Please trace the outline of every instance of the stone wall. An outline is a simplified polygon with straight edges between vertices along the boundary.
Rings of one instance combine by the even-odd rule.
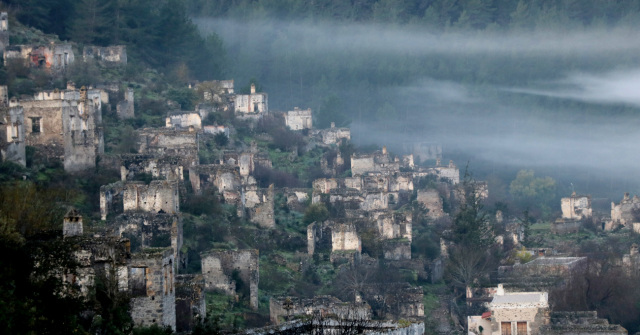
[[[179,156],[173,156],[169,155],[159,156],[148,154],[119,154],[120,162],[120,172],[122,181],[132,180],[137,176],[143,173],[149,174],[156,179],[175,180],[184,181],[183,157]]]
[[[116,106],[116,115],[121,119],[130,119],[135,117],[135,108],[133,92],[133,88],[129,87],[124,94],[124,100],[120,101]]]
[[[150,154],[158,156],[175,156],[182,157],[181,162],[183,169],[187,169],[191,166],[198,164],[197,132],[193,132],[169,129],[165,128],[145,128],[137,131],[139,136],[137,145],[139,154]]]
[[[213,250],[201,254],[202,271],[205,281],[205,290],[219,290],[227,294],[232,295],[244,296],[248,301],[250,306],[254,309],[258,308],[259,259],[259,254],[258,250],[253,249],[249,250]]]
[[[614,223],[624,225],[630,224],[636,221],[633,213],[635,209],[636,210],[640,209],[640,198],[636,195],[632,198],[630,198],[629,193],[625,193],[624,197],[618,205],[612,202],[611,207],[611,219]]]
[[[118,182],[107,185],[103,185],[100,189],[100,199],[101,219],[106,220],[108,214],[113,213],[118,214],[127,211],[144,211],[154,213],[162,212],[167,213],[174,214],[179,212],[179,199],[178,186],[177,182],[173,181],[154,180],[148,185],[141,182]]]
[[[248,216],[249,220],[264,228],[271,228],[275,227],[274,206],[274,185],[272,184],[266,189],[261,189],[257,188],[257,185],[251,185],[245,186],[242,192],[242,196],[241,203]]]
[[[65,69],[76,60],[75,59],[71,44],[52,44],[45,46],[18,45],[6,47],[4,54],[5,65],[9,59],[17,59],[25,61],[28,66],[36,68],[39,68],[50,71],[61,71]]]
[[[6,12],[1,12],[0,15],[0,52],[4,52],[5,49],[10,45],[9,34],[9,26],[8,13]]]
[[[234,96],[233,100],[234,102],[234,110],[237,115],[243,117],[260,116],[265,114],[269,112],[268,105],[268,95],[265,93],[255,93],[255,87],[252,83],[252,90],[251,94],[244,95],[240,94]]]
[[[575,312],[554,312],[550,313],[548,325],[544,325],[540,327],[540,334],[543,335],[623,335],[629,334],[626,329],[619,325],[610,325],[607,319],[598,318],[596,311],[579,311]]]
[[[285,124],[289,129],[293,130],[312,129],[312,113],[311,109],[301,110],[296,106],[293,111],[288,111],[284,116]]]
[[[580,220],[586,218],[590,218],[592,215],[591,200],[591,196],[579,196],[574,192],[570,197],[561,198],[561,202],[562,218],[565,219],[576,220]]]
[[[276,325],[280,324],[286,319],[294,318],[297,316],[314,316],[319,314],[330,315],[343,319],[364,321],[371,320],[371,307],[365,303],[361,303],[343,302],[332,296],[317,296],[310,299],[305,299],[293,297],[270,298],[270,319],[272,324]]]
[[[445,215],[443,208],[443,203],[442,198],[437,190],[433,189],[428,189],[426,190],[418,190],[417,195],[417,200],[422,204],[429,210],[427,216],[434,218],[439,218]]]
[[[166,118],[165,123],[167,128],[181,129],[190,130],[200,130],[202,127],[202,119],[199,113],[195,112],[183,112],[180,111],[169,114]]]
[[[146,326],[156,324],[170,327],[176,330],[176,307],[174,257],[173,250],[169,248],[155,248],[153,249],[146,249],[141,252],[132,255],[129,267],[128,279],[131,296],[131,315],[135,325]]]
[[[195,194],[200,194],[205,190],[214,188],[217,189],[219,193],[223,195],[224,201],[228,203],[237,203],[240,199],[242,181],[238,167],[233,167],[225,165],[199,165],[190,167],[189,174],[192,187]]]
[[[12,107],[4,106],[0,106],[0,162],[10,161],[21,165],[26,166],[25,123],[23,107],[18,106]]]
[[[351,135],[349,128],[345,128],[335,127],[335,123],[332,123],[330,128],[326,129],[313,130],[310,132],[310,136],[323,145],[328,146],[335,145],[339,145],[343,141],[350,141]]]
[[[195,325],[206,317],[206,304],[204,287],[205,283],[203,275],[183,275],[176,275],[175,281],[176,319],[176,327],[175,331],[178,333],[192,331]]]
[[[117,45],[115,46],[102,47],[94,46],[85,46],[83,50],[83,58],[85,62],[89,59],[95,59],[100,61],[105,64],[110,65],[115,65],[122,66],[127,64],[127,60],[126,45]]]
[[[183,229],[182,218],[179,214],[161,213],[126,212],[120,215],[108,223],[108,228],[114,236],[128,238],[131,243],[131,252],[138,252],[146,248],[171,247],[174,251],[174,260],[180,260],[179,253],[183,243]]]
[[[102,123],[101,110],[97,109],[93,101],[87,98],[85,90],[81,90],[81,100],[77,102],[76,108],[67,108],[63,109],[62,120],[64,139],[64,165],[65,171],[74,172],[95,168],[96,159],[99,155],[104,153],[104,144]]]

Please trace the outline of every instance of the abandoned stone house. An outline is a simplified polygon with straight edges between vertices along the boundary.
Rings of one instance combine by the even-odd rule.
[[[620,225],[627,226],[632,224],[638,221],[636,217],[636,213],[640,208],[640,198],[635,194],[632,199],[627,192],[625,193],[623,198],[619,204],[611,203],[611,221],[606,224],[608,229],[612,229]]]
[[[117,103],[116,108],[116,115],[121,119],[127,119],[135,117],[135,101],[134,92],[133,88],[127,88],[124,96],[124,100]]]
[[[299,316],[312,316],[323,317],[334,316],[341,319],[350,320],[358,320],[360,321],[371,320],[371,307],[365,302],[343,302],[332,296],[317,296],[307,299],[296,297],[285,297],[277,298],[271,297],[269,303],[270,319],[272,324],[277,325],[281,324],[285,321]]]
[[[324,222],[314,222],[307,227],[307,232],[308,254],[312,255],[317,252],[353,252],[359,255],[362,249],[362,241],[356,229],[356,225],[352,222],[347,221],[343,222],[335,221],[326,221]]]
[[[640,256],[639,249],[638,245],[634,243],[630,248],[630,253],[623,255],[622,261],[622,265],[628,275],[638,278],[640,275]]]
[[[24,119],[24,111],[22,106],[15,106],[11,107],[7,104],[2,104],[0,107],[0,162],[10,161],[25,166],[26,164],[26,153]],[[6,85],[2,87],[6,89]]]
[[[570,197],[561,198],[562,219],[569,220],[580,220],[592,217],[591,198],[590,196],[577,195],[574,191]]]
[[[344,141],[350,141],[351,137],[351,133],[349,128],[343,127],[336,127],[333,121],[330,128],[324,129],[312,129],[309,134],[311,138],[324,145],[328,146],[341,144]]]
[[[286,188],[279,190],[284,196],[288,200],[286,200],[288,208],[299,212],[304,212],[306,205],[310,199],[309,190],[304,188]]]
[[[516,264],[512,266],[500,266],[498,270],[498,280],[513,290],[523,291],[532,290],[547,290],[564,287],[575,278],[581,278],[586,270],[588,265],[588,261],[587,257],[566,257],[553,256],[549,257],[538,257],[524,264]]]
[[[367,172],[396,172],[400,170],[401,165],[398,158],[392,159],[388,153],[385,146],[382,150],[371,154],[353,154],[351,158],[351,171],[353,176],[357,176]]]
[[[82,217],[75,211],[71,211],[65,216],[64,227],[64,238],[75,246],[75,256],[79,265],[76,273],[63,275],[66,281],[77,285],[86,297],[95,286],[96,277],[103,276],[108,279],[116,280],[118,289],[130,294],[130,311],[133,322],[137,325],[147,325],[155,324],[171,327],[175,330],[186,331],[191,330],[197,318],[206,315],[206,307],[204,303],[204,282],[196,276],[176,277],[174,248],[142,248],[137,252],[132,252],[130,239],[112,236],[82,235]]]
[[[101,90],[88,90],[83,87],[79,90],[71,89],[63,91],[46,91],[37,93],[32,100],[21,100],[17,103],[23,108],[25,121],[25,144],[39,149],[42,154],[51,159],[59,159],[63,161],[65,170],[72,172],[79,171],[95,167],[97,157],[104,153],[104,145],[101,107],[105,96]]]
[[[124,212],[135,211],[154,213],[162,212],[172,214],[179,213],[179,199],[178,184],[176,181],[154,180],[147,185],[142,182],[118,182],[101,186],[100,191],[100,203],[101,219],[106,220],[109,213],[119,214]]]
[[[106,65],[119,66],[123,66],[127,64],[127,60],[126,45],[117,45],[115,46],[102,47],[96,46],[85,46],[83,50],[83,59],[85,62],[89,59],[95,59]]]
[[[241,205],[238,209],[243,211],[239,212],[240,216],[247,216],[251,222],[258,224],[262,228],[275,228],[274,202],[275,196],[274,187],[273,183],[266,189],[259,188],[252,177],[248,178],[254,182],[243,185],[241,196]]]
[[[211,103],[218,103],[224,101],[223,96],[234,95],[234,80],[233,79],[229,80],[222,80],[206,81],[192,85],[190,83],[190,87],[195,89],[203,94],[201,98],[206,102]]]
[[[155,179],[175,180],[180,181],[184,180],[184,172],[182,158],[181,156],[170,156],[172,155],[159,156],[148,154],[122,154],[118,156],[120,165],[120,169],[121,181],[135,180],[136,176],[143,174],[148,174]]]
[[[191,185],[195,194],[201,194],[205,190],[214,188],[223,196],[223,200],[228,203],[236,203],[240,198],[243,181],[239,171],[239,167],[235,166],[213,164],[211,165],[198,165],[190,167],[189,173]]]
[[[425,206],[426,209],[428,209],[427,216],[431,218],[439,218],[447,214],[443,211],[443,200],[438,190],[434,189],[428,189],[424,190],[417,190],[417,201]]]
[[[311,109],[302,110],[297,107],[295,107],[293,111],[289,111],[284,114],[285,126],[292,130],[312,129],[312,113]]]
[[[242,118],[257,119],[269,113],[268,104],[268,95],[265,93],[257,93],[256,90],[255,84],[251,84],[251,90],[250,94],[237,94],[232,97],[235,115]]]
[[[166,128],[173,128],[179,130],[183,130],[196,131],[202,129],[202,119],[199,113],[195,112],[174,111],[168,114],[165,121]]]
[[[149,248],[137,253],[133,253],[128,267],[128,281],[130,286],[129,291],[131,295],[131,315],[136,325],[146,326],[157,324],[170,327],[176,330],[175,263],[173,248]]]
[[[75,59],[71,44],[64,43],[62,44],[56,44],[52,41],[49,46],[44,45],[40,46],[21,45],[7,46],[4,52],[4,61],[5,65],[12,60],[24,61],[28,66],[57,72],[65,70],[69,65],[73,63]]]
[[[610,325],[606,319],[597,318],[597,312],[593,311],[561,312],[551,311],[547,292],[505,292],[503,285],[499,284],[494,296],[488,305],[489,311],[477,316],[467,316],[468,334],[517,335],[560,335],[583,334],[622,335],[629,333],[619,325]]]
[[[230,136],[231,130],[229,127],[222,125],[206,125],[202,127],[204,134],[215,135],[220,133],[224,133],[228,138]]]
[[[146,128],[137,130],[138,137],[137,150],[138,154],[144,154],[153,155],[157,157],[180,157],[180,165],[184,171],[188,171],[191,166],[197,165],[199,161],[198,154],[197,133],[188,131],[163,128]]]
[[[258,152],[257,147],[253,147],[248,151],[239,152],[235,151],[224,151],[223,156],[222,163],[233,167],[238,166],[241,177],[246,177],[253,174],[258,166],[268,169],[272,169],[272,163],[267,154]]]
[[[258,309],[259,257],[259,250],[251,249],[249,250],[212,250],[201,254],[202,272],[205,282],[205,289],[208,291],[220,291],[226,294],[235,296],[248,302],[250,307],[254,309]]]
[[[6,12],[1,12],[0,15],[0,52],[4,52],[6,48],[10,45],[9,32],[9,26],[8,13]]]
[[[175,333],[180,333],[192,331],[197,324],[206,317],[206,305],[204,285],[205,285],[204,277],[200,274],[177,274],[175,278],[176,322]]]

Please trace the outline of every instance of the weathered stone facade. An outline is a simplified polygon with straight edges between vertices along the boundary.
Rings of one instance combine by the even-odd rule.
[[[25,61],[28,66],[53,71],[61,71],[66,69],[69,65],[73,63],[75,59],[71,44],[56,44],[52,43],[47,46],[40,46],[18,45],[5,47],[4,56],[5,65],[12,59]]]
[[[204,285],[205,283],[203,275],[176,275],[175,279],[176,319],[176,327],[175,331],[178,333],[192,331],[196,324],[201,321],[206,317],[206,305]]]
[[[270,317],[271,323],[277,325],[282,323],[286,319],[304,315],[311,316],[320,314],[325,315],[332,315],[342,319],[363,321],[367,320],[371,320],[371,307],[366,303],[359,303],[343,302],[332,296],[317,296],[310,299],[305,299],[292,297],[270,298]]]
[[[188,131],[200,130],[202,127],[202,119],[199,113],[195,112],[189,112],[177,111],[169,114],[166,118],[165,123],[167,128],[172,128],[180,130],[190,130]]]
[[[623,255],[622,262],[623,269],[630,275],[636,277],[640,276],[640,256],[639,249],[638,245],[634,243],[630,248],[630,253]]]
[[[139,154],[152,154],[160,157],[165,156],[171,156],[182,157],[181,164],[185,171],[190,167],[198,164],[198,160],[197,133],[188,131],[176,130],[164,128],[145,128],[137,131],[138,135],[138,141],[137,145]]]
[[[83,222],[82,217],[78,211],[73,209],[66,214],[63,220],[63,237],[82,236],[83,234]]]
[[[258,308],[259,259],[259,254],[258,250],[253,249],[251,250],[213,250],[201,254],[202,268],[202,273],[204,277],[206,290],[219,290],[227,294],[240,296],[248,299],[249,305],[254,309]]]
[[[4,52],[6,48],[10,45],[9,34],[9,26],[8,13],[6,12],[1,12],[0,15],[0,52]]]
[[[86,90],[83,86],[80,90],[52,91],[39,92],[34,96],[34,100],[23,100],[18,103],[24,108],[26,145],[38,147],[44,155],[50,158],[63,160],[66,171],[75,172],[95,167],[97,156],[104,153],[104,145],[101,108],[104,97],[101,90]]]
[[[176,180],[180,181],[184,180],[183,158],[180,156],[172,156],[168,155],[162,156],[158,156],[147,154],[120,154],[120,172],[122,181],[132,180],[137,176],[143,173],[150,174],[154,179]]]
[[[154,213],[160,212],[174,214],[179,212],[179,199],[178,184],[174,181],[154,180],[148,185],[141,182],[118,182],[100,187],[100,202],[101,216],[102,220],[106,220],[107,216],[110,212],[119,213],[130,211],[140,211]]]
[[[335,127],[335,123],[332,122],[330,128],[326,129],[314,129],[309,133],[311,138],[313,138],[320,143],[327,146],[334,145],[338,145],[344,141],[350,141],[351,137],[351,132],[349,128],[341,127]]]
[[[241,198],[242,207],[248,216],[249,220],[264,228],[271,228],[275,227],[274,204],[274,199],[275,195],[274,190],[274,185],[272,184],[266,189],[261,189],[257,187],[257,184],[251,184],[243,187]]]
[[[253,83],[251,86],[251,94],[238,94],[233,97],[234,107],[234,111],[237,116],[244,118],[257,118],[261,117],[269,112],[268,105],[268,95],[265,93],[256,93],[255,85]]]
[[[316,222],[311,224],[307,227],[308,254],[312,255],[317,252],[355,252],[359,255],[362,249],[362,243],[356,229],[356,225],[351,222],[343,222],[328,221],[320,223]]]
[[[10,161],[25,166],[26,164],[25,126],[24,112],[23,108],[19,106],[9,107],[7,103],[0,106],[0,162]],[[6,90],[6,86],[2,86]]]
[[[285,115],[284,113],[285,124],[289,129],[294,130],[312,129],[312,113],[311,109],[301,110],[296,106],[293,111],[288,111]]]
[[[498,289],[489,306],[491,313],[491,330],[487,329],[492,334],[505,334],[505,332],[512,334],[519,333],[518,329],[528,334],[536,334],[541,326],[543,326],[548,318],[549,313],[548,294],[545,292],[528,292],[506,293],[500,284]]]
[[[131,252],[139,252],[146,248],[162,248],[171,247],[174,251],[174,260],[180,260],[179,255],[183,242],[183,229],[182,218],[179,214],[161,213],[127,212],[120,215],[108,223],[108,228],[112,235],[129,239],[131,243]]]
[[[153,249],[146,249],[139,253],[133,254],[130,261],[128,275],[129,290],[131,294],[131,315],[135,325],[147,326],[154,324],[164,325],[176,330],[176,306],[174,256],[172,248],[155,248]]]
[[[624,197],[618,205],[612,202],[611,205],[611,218],[612,224],[610,224],[611,228],[620,225],[626,226],[631,224],[636,221],[635,214],[634,212],[640,209],[640,198],[636,195],[632,198],[630,198],[629,193],[625,193]]]
[[[125,92],[124,100],[117,103],[116,107],[116,111],[117,115],[120,119],[127,119],[135,117],[134,92],[132,88],[128,88]]]
[[[574,191],[571,197],[562,198],[561,201],[562,219],[573,220],[579,220],[587,218],[591,218],[592,214],[591,201],[591,196],[585,196],[577,195]]]
[[[429,210],[427,216],[434,218],[439,218],[445,215],[443,208],[443,202],[442,198],[437,190],[433,189],[428,189],[426,190],[418,190],[417,195],[417,200],[422,204]]]
[[[85,46],[83,50],[83,58],[85,62],[89,59],[95,59],[107,65],[122,66],[127,65],[127,60],[126,45],[117,45],[115,46],[102,47],[96,46]]]
[[[190,180],[194,193],[201,194],[204,190],[211,189],[215,187],[227,203],[235,203],[239,202],[241,195],[242,180],[238,167],[233,167],[226,165],[217,165],[202,165],[192,166],[189,171]]]

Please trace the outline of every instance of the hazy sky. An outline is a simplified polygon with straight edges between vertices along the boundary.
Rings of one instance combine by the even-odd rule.
[[[234,60],[243,65],[235,74],[240,77],[261,71],[261,80],[270,97],[270,107],[283,110],[296,106],[317,108],[318,104],[306,106],[296,98],[309,93],[303,82],[313,71],[363,73],[379,70],[377,59],[397,59],[397,69],[403,76],[412,75],[411,80],[400,85],[390,82],[388,86],[369,93],[366,87],[340,87],[345,109],[352,114],[353,141],[360,144],[388,145],[399,149],[404,141],[420,141],[443,144],[445,160],[450,152],[467,153],[470,158],[521,168],[531,168],[555,166],[559,169],[581,169],[604,175],[616,171],[615,175],[623,179],[634,173],[639,162],[635,148],[639,139],[640,85],[640,36],[635,29],[622,28],[582,32],[556,31],[529,33],[455,32],[437,34],[417,29],[370,25],[288,22],[239,22],[231,20],[195,20],[204,31],[213,30],[222,37]],[[372,111],[355,111],[360,100],[368,99],[367,94],[375,94],[377,106],[389,105],[395,114],[387,122],[371,122],[369,117],[355,117]],[[416,69],[415,73],[403,67],[403,59],[438,59],[436,70]],[[291,64],[290,74],[271,73],[264,69],[277,62]],[[383,72],[392,77],[393,67]],[[329,87],[341,84],[337,81],[328,83]]]

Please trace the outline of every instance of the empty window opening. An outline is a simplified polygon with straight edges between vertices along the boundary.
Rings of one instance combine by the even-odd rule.
[[[31,119],[32,125],[31,130],[32,128],[32,133],[40,133],[42,128],[41,125],[41,118],[39,117],[34,117],[32,118]]]

